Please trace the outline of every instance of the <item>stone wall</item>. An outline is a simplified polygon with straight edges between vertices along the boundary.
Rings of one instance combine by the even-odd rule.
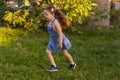
[[[113,9],[120,10],[120,0],[111,0],[112,8]]]
[[[100,11],[106,8],[108,9],[106,10],[105,14],[109,16],[107,18],[100,21],[94,22],[93,21],[94,25],[97,25],[104,26],[108,27],[110,23],[109,10],[110,12],[110,1],[112,0],[94,0],[92,1],[98,4],[97,8],[99,12]]]

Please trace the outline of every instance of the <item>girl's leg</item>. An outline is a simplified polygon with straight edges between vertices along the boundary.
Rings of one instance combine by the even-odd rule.
[[[50,50],[46,49],[46,53],[51,64],[52,65],[56,64],[55,63],[52,53]]]
[[[46,53],[51,64],[51,67],[46,71],[50,71],[50,72],[54,71],[58,71],[58,70],[55,63],[52,53],[50,50],[46,49]]]
[[[67,50],[62,50],[64,56],[67,57],[70,63],[70,64],[74,63],[72,56],[69,54]]]
[[[67,57],[70,63],[70,69],[75,69],[76,65],[76,63],[74,63],[72,56],[69,54],[67,50],[64,50],[62,51],[64,56]]]

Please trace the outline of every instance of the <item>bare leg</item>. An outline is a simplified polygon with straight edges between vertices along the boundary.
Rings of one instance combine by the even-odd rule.
[[[52,65],[56,63],[55,62],[51,51],[47,49],[46,48],[46,53],[50,62]]]
[[[71,62],[73,65],[74,62],[72,57],[68,52],[67,50],[62,50],[64,56],[67,57],[71,65]]]

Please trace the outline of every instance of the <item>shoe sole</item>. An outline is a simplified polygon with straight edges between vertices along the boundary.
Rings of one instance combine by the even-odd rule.
[[[49,72],[54,72],[59,70],[57,69],[53,70],[46,70]]]
[[[74,70],[76,67],[76,62],[75,65],[73,68]]]

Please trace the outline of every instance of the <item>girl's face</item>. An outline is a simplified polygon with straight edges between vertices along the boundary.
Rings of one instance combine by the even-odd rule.
[[[53,19],[54,17],[54,13],[53,15],[50,11],[49,13],[49,10],[44,10],[44,15],[47,21],[48,20],[49,21]]]

